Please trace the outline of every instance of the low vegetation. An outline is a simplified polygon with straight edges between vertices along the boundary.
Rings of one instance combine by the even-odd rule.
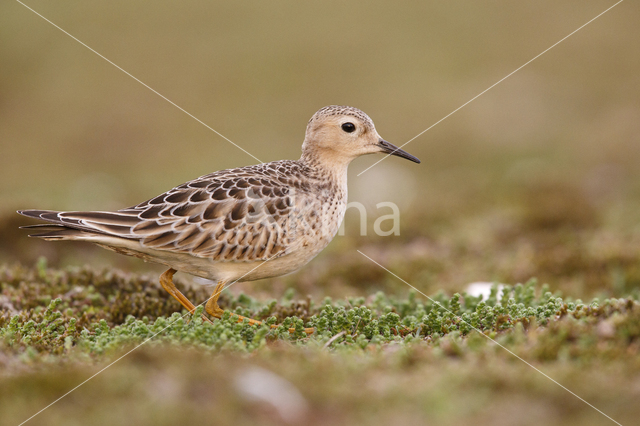
[[[499,397],[510,389],[538,403],[554,394],[559,397],[538,418],[553,423],[569,416],[581,418],[588,424],[600,424],[607,419],[518,360],[515,355],[546,370],[574,391],[581,391],[606,412],[623,417],[632,413],[623,401],[638,397],[637,386],[615,401],[593,390],[587,379],[597,371],[609,375],[607,387],[628,386],[640,370],[640,303],[632,297],[585,301],[565,299],[534,280],[513,286],[493,287],[489,297],[438,293],[427,298],[412,292],[397,298],[379,292],[368,297],[298,301],[291,290],[280,300],[261,301],[244,294],[222,296],[221,303],[230,313],[212,323],[201,320],[202,307],[192,318],[150,278],[111,270],[97,271],[87,268],[48,269],[43,258],[35,267],[13,266],[0,269],[2,314],[0,318],[1,373],[0,411],[13,414],[12,421],[20,422],[103,367],[119,361],[68,401],[85,400],[90,395],[119,404],[131,397],[141,405],[131,410],[142,415],[144,404],[153,400],[146,391],[133,397],[124,371],[139,363],[135,375],[146,387],[168,374],[183,387],[199,371],[214,382],[233,386],[249,367],[282,375],[300,391],[306,403],[294,415],[319,425],[329,422],[310,415],[339,406],[334,418],[376,424],[375,412],[389,419],[401,413],[410,421],[425,418],[461,421],[485,412],[476,398]],[[292,420],[276,403],[254,402],[239,389],[212,404],[212,408],[223,401],[245,407],[244,415],[224,410],[227,420],[260,419],[275,423]],[[438,405],[438,392],[484,392],[484,395],[460,397],[471,405],[458,410],[455,405]],[[334,398],[343,394],[352,404],[391,403],[386,409],[352,410]],[[51,424],[69,408],[62,403],[42,414],[35,424]],[[234,313],[263,320],[261,327],[237,322]],[[206,288],[188,290],[186,294],[195,300],[206,300]],[[357,380],[365,382],[380,380],[381,384],[353,393]],[[405,401],[399,402],[399,386],[412,387]],[[186,397],[180,392],[161,413]],[[203,419],[202,409],[190,417],[195,422]],[[204,394],[220,394],[203,383]],[[348,383],[339,384],[339,374],[349,375]],[[96,425],[107,419],[95,411]],[[303,327],[314,327],[316,332],[307,336]],[[171,415],[158,424],[170,424]],[[115,389],[127,388],[122,396]],[[113,387],[101,388],[108,381]]]

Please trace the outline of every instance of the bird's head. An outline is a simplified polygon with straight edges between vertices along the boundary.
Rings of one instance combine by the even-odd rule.
[[[376,153],[385,153],[401,157],[420,164],[419,159],[383,139],[378,133],[372,121],[367,114],[354,107],[331,105],[323,108],[316,112],[310,120],[307,126],[304,143],[302,147],[303,157],[318,159],[323,162],[348,163],[352,160],[362,155]]]

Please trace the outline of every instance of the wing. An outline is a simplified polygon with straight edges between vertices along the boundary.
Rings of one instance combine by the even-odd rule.
[[[289,188],[274,179],[225,175],[224,177],[202,178],[180,186],[162,195],[122,212],[136,212],[141,221],[131,228],[131,235],[139,239],[144,246],[160,250],[168,250],[220,261],[247,261],[264,260],[283,254],[288,243],[285,223],[292,210],[292,201],[288,195]]]
[[[53,223],[54,229],[45,234],[34,235],[50,239],[83,239],[69,237],[70,229],[81,232],[107,236],[139,241],[142,248],[188,254],[217,261],[250,261],[265,260],[284,255],[291,246],[295,233],[290,232],[289,222],[295,209],[290,183],[273,174],[271,169],[264,169],[265,164],[251,167],[217,172],[186,183],[154,198],[132,207],[113,212],[58,212],[30,210],[19,213]]]

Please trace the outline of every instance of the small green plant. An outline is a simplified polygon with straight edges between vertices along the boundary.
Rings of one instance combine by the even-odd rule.
[[[514,286],[494,287],[487,300],[464,293],[448,297],[442,292],[424,300],[411,290],[405,299],[388,296],[380,292],[367,301],[363,298],[352,298],[347,303],[326,298],[319,305],[310,300],[295,301],[293,292],[287,292],[280,302],[273,300],[262,302],[243,294],[224,300],[229,310],[222,319],[209,323],[201,320],[202,306],[198,307],[195,316],[179,311],[167,316],[155,314],[160,307],[172,301],[161,293],[154,294],[146,287],[147,299],[145,310],[135,304],[121,304],[116,311],[112,306],[120,297],[129,301],[142,286],[154,288],[140,278],[113,272],[98,273],[87,269],[56,271],[47,269],[45,261],[39,261],[34,269],[4,270],[1,275],[3,292],[17,303],[24,294],[49,302],[46,308],[25,303],[17,313],[0,315],[0,340],[7,350],[32,354],[63,355],[73,350],[93,356],[107,355],[142,344],[198,347],[205,350],[251,352],[278,340],[303,345],[324,345],[331,340],[331,348],[346,347],[362,349],[400,343],[409,345],[420,341],[438,348],[445,341],[448,353],[460,355],[468,337],[475,334],[516,343],[518,335],[527,332],[555,331],[537,343],[534,355],[544,360],[559,354],[558,344],[570,342],[577,328],[593,328],[609,318],[615,318],[613,329],[621,344],[638,340],[637,320],[640,310],[638,303],[631,299],[594,300],[589,303],[565,301],[534,280]],[[262,326],[238,323],[234,313],[263,320]],[[313,335],[305,334],[304,327],[316,329]],[[574,351],[590,347],[583,342]]]

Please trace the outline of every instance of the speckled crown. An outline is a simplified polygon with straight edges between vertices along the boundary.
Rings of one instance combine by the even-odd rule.
[[[309,121],[309,125],[315,121],[325,117],[336,115],[348,115],[356,117],[363,121],[365,125],[371,128],[375,127],[370,117],[365,113],[359,109],[349,106],[334,105],[330,105],[320,109],[313,115]]]

